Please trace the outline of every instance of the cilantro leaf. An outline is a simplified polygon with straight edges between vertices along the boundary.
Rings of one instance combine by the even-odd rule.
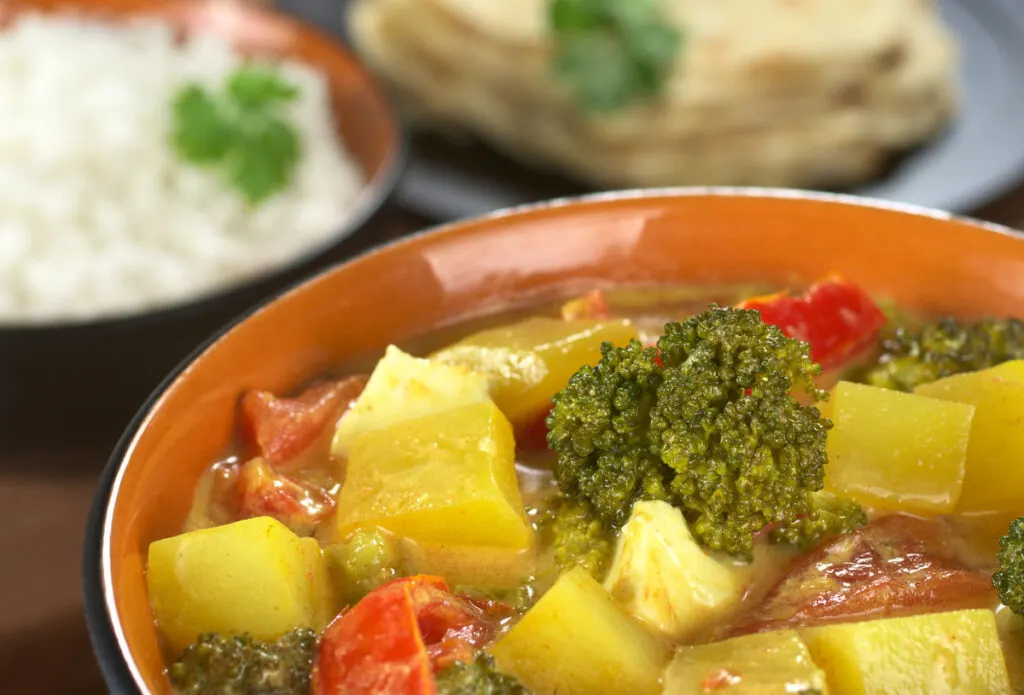
[[[548,18],[555,45],[553,68],[556,74],[568,84],[584,107],[596,111],[609,111],[626,105],[638,99],[658,95],[681,46],[682,34],[660,17],[655,0],[550,0]]]
[[[212,168],[250,204],[257,205],[288,185],[301,156],[301,144],[298,134],[282,113],[282,106],[298,97],[298,88],[269,68],[244,65],[228,76],[219,92],[212,92],[202,85],[191,83],[182,86],[172,101],[171,143],[181,158],[194,165]]]

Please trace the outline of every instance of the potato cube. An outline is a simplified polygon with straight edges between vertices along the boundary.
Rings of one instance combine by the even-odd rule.
[[[545,412],[550,407],[553,395],[564,388],[573,374],[582,366],[595,364],[599,361],[601,344],[606,341],[623,346],[639,334],[628,320],[564,320],[545,317],[534,317],[518,323],[474,334],[434,354],[431,359],[448,364],[460,364],[489,375],[494,379],[493,398],[504,414],[517,426]]]
[[[657,640],[641,626],[622,613],[604,589],[583,568],[575,568],[560,577],[552,587],[490,650],[499,669],[517,678],[535,695],[654,695],[659,692],[659,680],[664,661],[664,652]]]
[[[730,610],[739,601],[744,589],[743,583],[734,571],[707,554],[694,540],[680,510],[663,501],[645,501],[635,504],[630,518],[621,531],[618,549],[605,583],[610,595],[634,617],[667,637],[683,640],[715,618]]]
[[[829,461],[826,470],[825,491],[851,498],[866,507],[881,511],[899,511],[927,515],[952,512],[960,495],[965,473],[969,436],[974,408],[966,405],[864,385],[841,382],[832,391],[831,416],[834,424],[827,441]]]
[[[824,673],[813,661],[807,647],[794,630],[781,630],[743,636],[716,643],[680,648],[664,675],[663,695],[688,695],[710,691],[723,695],[786,695],[812,690],[827,695],[828,691]]]
[[[799,631],[814,660],[826,673],[832,695],[926,695],[938,693],[956,693],[960,695],[998,695],[1012,692],[992,610],[967,610],[808,628]]]
[[[237,633],[247,632],[260,639],[272,640],[297,627],[322,628],[329,618],[332,607],[325,605],[326,569],[314,539],[301,539],[280,522],[269,517],[260,517],[199,530],[160,540],[150,544],[147,574],[149,597],[158,625],[173,649],[182,649],[204,632]]]
[[[332,444],[332,453],[339,457],[347,456],[354,440],[359,434],[394,425],[398,423],[489,399],[491,382],[488,376],[477,373],[462,365],[447,365],[411,356],[392,345],[377,364],[360,396],[339,423]]]
[[[973,405],[975,409],[968,448],[965,479],[957,508],[957,512],[1019,512],[1024,494],[1024,466],[1019,464],[1024,458],[1024,361],[1011,361],[990,369],[950,377],[918,387],[914,392],[933,398]]]
[[[488,400],[367,432],[354,439],[348,462],[347,475],[338,497],[337,519],[339,538],[357,528],[377,526],[402,537],[429,544],[526,549],[532,545],[533,531],[527,520],[516,477],[512,426],[493,403]]]

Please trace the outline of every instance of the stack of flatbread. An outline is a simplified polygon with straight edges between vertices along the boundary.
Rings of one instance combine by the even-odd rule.
[[[597,186],[745,185],[809,187],[850,185],[880,174],[891,155],[935,137],[956,111],[956,48],[932,0],[661,0],[663,18],[680,28],[684,39],[671,74],[658,97],[609,113],[596,114],[581,107],[551,68],[553,46],[546,22],[548,0],[357,0],[351,7],[350,25],[357,47],[369,64],[388,80],[413,114],[433,124],[470,131],[509,155],[557,169]]]

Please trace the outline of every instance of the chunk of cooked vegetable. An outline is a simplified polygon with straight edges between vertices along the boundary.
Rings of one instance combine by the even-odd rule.
[[[836,273],[815,282],[803,296],[794,296],[785,291],[766,296],[750,298],[740,303],[739,307],[758,311],[764,322],[779,327],[787,336],[809,343],[811,359],[827,369],[842,366],[872,346],[879,332],[886,323],[886,316],[872,298],[858,286]]]
[[[201,635],[196,642],[188,646],[177,660],[168,668],[168,675],[178,695],[306,695],[310,692],[311,674],[317,638],[316,632],[307,628],[300,628],[286,634],[274,642],[258,640],[248,635],[220,635],[212,633]]]
[[[935,693],[957,693],[961,695],[989,695],[1010,693],[1007,671],[992,611],[983,609],[940,613],[809,628],[799,631],[816,663],[826,671],[830,692],[834,695],[929,695]]]
[[[738,618],[727,632],[731,635],[884,617],[913,615],[932,611],[990,607],[998,601],[989,573],[966,566],[944,520],[890,514],[875,520],[857,531],[824,544],[797,560],[760,603]]]
[[[150,545],[147,575],[149,596],[157,623],[170,645],[178,650],[195,641],[201,633],[237,634],[248,633],[259,640],[274,640],[299,627],[321,628],[325,608],[317,603],[325,597],[323,561],[314,539],[301,539],[279,522],[266,516],[191,532],[157,541]]]
[[[346,479],[339,495],[337,517],[338,530],[341,537],[360,527],[380,527],[402,537],[417,541],[467,547],[482,546],[522,549],[532,546],[533,532],[527,520],[516,477],[513,434],[509,422],[492,402],[488,400],[366,432],[357,437],[352,444]]]
[[[629,521],[621,530],[618,548],[605,583],[610,595],[631,615],[663,636],[678,640],[686,640],[701,628],[728,613],[738,602],[746,588],[733,570],[707,554],[693,539],[680,510],[663,501],[637,502]]]
[[[352,605],[372,590],[396,578],[404,572],[406,562],[398,541],[392,536],[378,529],[356,529],[342,541],[327,546],[324,550],[324,556],[333,586],[342,605]]]
[[[970,405],[848,382],[840,382],[832,391],[830,413],[834,426],[828,436],[829,463],[825,478],[825,490],[880,511],[901,511],[926,515],[952,512],[960,496],[966,470],[969,440],[975,409]]]
[[[474,659],[468,662],[456,662],[437,674],[436,679],[437,695],[531,695],[515,678],[498,672],[490,655],[481,651]]]
[[[824,492],[817,492],[812,495],[812,508],[808,515],[794,521],[782,524],[771,530],[769,537],[772,542],[791,545],[805,551],[832,537],[843,535],[863,526],[867,523],[867,516],[862,507],[852,500],[843,498]]]
[[[583,568],[575,568],[560,577],[556,582],[518,622],[489,649],[499,670],[515,677],[536,695],[653,695],[659,692],[659,679],[664,660],[662,648],[645,629],[621,612],[609,595]]]
[[[1001,568],[993,576],[993,584],[999,592],[1000,601],[1018,615],[1024,615],[1024,515],[1014,520],[1011,524],[1006,535],[1001,538],[998,559]]]
[[[330,450],[335,456],[346,457],[356,437],[361,434],[396,425],[402,422],[488,400],[491,386],[489,377],[475,372],[462,365],[450,365],[411,356],[394,346],[389,346],[373,371],[362,393],[339,423]]]
[[[272,467],[290,466],[300,461],[309,454],[326,454],[331,435],[339,419],[362,392],[366,384],[366,376],[355,376],[344,379],[317,384],[308,388],[296,398],[282,398],[266,391],[248,391],[241,400],[241,418],[246,439],[255,452],[255,456],[264,460]],[[319,445],[323,446],[322,451],[315,451]]]
[[[1005,606],[999,606],[995,612],[997,629],[1002,644],[1011,685],[1017,693],[1024,691],[1024,615],[1016,614]]]
[[[442,577],[419,575],[389,583],[374,590],[348,611],[341,614],[325,629],[320,639],[317,663],[314,674],[315,692],[319,694],[374,695],[381,693],[399,693],[403,695],[435,695],[434,672],[444,670],[459,661],[469,662],[481,647],[493,638],[498,628],[498,623],[469,601],[453,595]]]
[[[953,376],[918,387],[916,393],[938,399],[972,405],[975,409],[968,446],[965,477],[956,512],[981,512],[1020,513],[1024,490],[1024,467],[1019,462],[1024,459],[1024,360],[1015,360],[986,370]],[[922,427],[923,423],[915,422],[914,427]]]
[[[777,327],[766,325],[755,311],[714,307],[682,323],[668,323],[656,349],[632,341],[627,347],[602,346],[602,358],[596,367],[583,366],[554,398],[555,406],[549,419],[549,445],[557,454],[555,476],[564,495],[587,503],[604,522],[616,528],[626,522],[636,500],[662,499],[682,509],[693,536],[706,547],[749,558],[754,534],[768,524],[795,520],[811,511],[810,493],[822,489],[826,459],[826,436],[831,425],[815,407],[800,404],[790,392],[801,388],[816,399],[827,395],[812,383],[821,368],[810,361],[807,344],[786,337]]]
[[[563,320],[545,317],[533,317],[517,323],[476,333],[434,354],[431,359],[448,364],[458,364],[493,377],[493,400],[516,427],[550,410],[553,395],[566,386],[573,373],[582,365],[593,364],[600,360],[602,342],[624,345],[637,336],[637,331],[628,320]]]
[[[607,524],[596,516],[588,505],[575,500],[560,497],[553,505],[550,518],[546,521],[550,530],[555,563],[560,569],[567,570],[580,565],[599,581],[603,579],[606,573],[615,549],[615,533]]]
[[[239,519],[269,516],[282,522],[298,535],[307,536],[313,533],[319,523],[330,513],[334,506],[334,499],[323,489],[299,481],[288,475],[277,472],[263,459],[257,458],[244,463],[239,469],[236,483],[237,501],[236,515]]]
[[[708,692],[720,693],[724,695],[791,695],[813,691],[820,693],[828,693],[824,672],[813,662],[807,647],[793,629],[745,636],[710,644],[680,647],[665,673],[663,695],[689,695]]]
[[[962,322],[952,318],[946,318],[919,328],[897,328],[884,338],[876,364],[867,370],[863,380],[872,385],[905,391],[913,391],[917,386],[958,374],[986,369],[1011,360],[1024,359],[1024,323],[1016,319],[986,319],[976,322]]]

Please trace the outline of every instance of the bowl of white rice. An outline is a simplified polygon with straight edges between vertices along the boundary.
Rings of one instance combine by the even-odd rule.
[[[325,265],[344,240],[364,227],[392,194],[404,160],[404,137],[395,112],[372,78],[336,39],[281,14],[243,3],[218,0],[2,0],[0,10],[0,435],[58,418],[95,423],[101,414],[116,423],[201,339],[248,306]],[[217,100],[234,78],[248,70],[271,76],[290,91],[269,111],[262,99],[232,123],[250,130],[211,130],[202,110],[178,111],[178,98],[190,88]],[[178,132],[216,147],[218,160],[186,157]],[[288,130],[289,154],[285,157],[271,127]]]

